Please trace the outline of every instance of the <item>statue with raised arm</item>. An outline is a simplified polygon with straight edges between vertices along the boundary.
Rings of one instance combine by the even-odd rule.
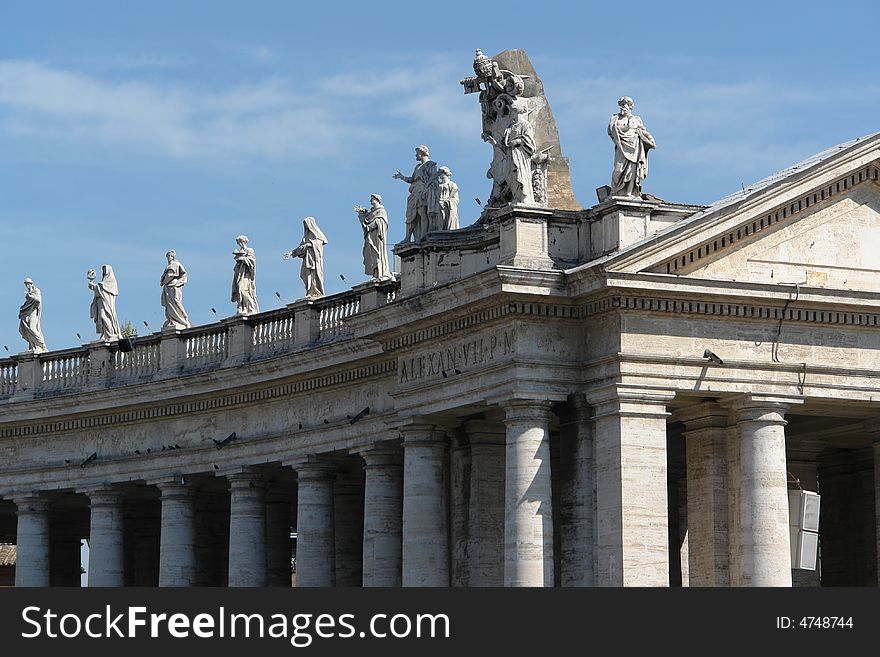
[[[631,97],[623,96],[617,101],[620,108],[619,113],[611,117],[608,128],[608,133],[615,147],[615,157],[611,183],[611,196],[641,197],[641,183],[648,175],[648,150],[656,147],[654,139],[646,129],[640,117],[632,114],[634,103]]]
[[[416,164],[412,176],[406,176],[398,170],[392,177],[410,184],[406,210],[406,234],[403,242],[409,241],[411,235],[416,242],[422,240],[430,230],[430,221],[429,208],[436,183],[436,175],[437,167],[436,162],[429,159],[429,148],[425,145],[421,145],[415,148]]]
[[[451,180],[452,172],[448,167],[444,166],[438,170],[437,197],[436,211],[437,219],[437,225],[439,230],[455,230],[459,228],[458,210],[459,200],[458,186]]]
[[[19,333],[28,344],[28,350],[38,354],[47,351],[46,345],[41,328],[42,303],[40,290],[35,285],[32,279],[26,277],[24,284],[26,289],[24,302],[19,311]]]
[[[387,247],[388,218],[380,195],[373,193],[370,197],[370,209],[355,205],[355,210],[362,226],[364,239],[363,256],[365,273],[375,280],[385,280],[391,278],[391,273],[388,261]]]
[[[96,273],[94,269],[90,269],[87,273],[88,285],[94,296],[90,308],[90,316],[96,326],[96,333],[100,335],[101,341],[108,342],[117,340],[121,337],[121,333],[116,310],[116,300],[119,293],[118,284],[111,265],[105,264],[102,268],[102,276],[101,281],[96,283]]]
[[[192,326],[182,303],[182,288],[187,281],[187,273],[183,265],[176,258],[176,253],[173,249],[166,253],[167,265],[162,274],[159,282],[162,287],[161,304],[165,311],[165,321],[162,328],[186,329]]]
[[[246,316],[254,314],[259,312],[255,284],[255,273],[256,261],[254,249],[247,246],[249,241],[248,236],[240,235],[235,239],[239,248],[232,253],[235,262],[232,285],[231,301],[237,304],[237,314]]]
[[[295,249],[282,255],[285,260],[297,257],[302,258],[301,273],[301,278],[305,287],[307,298],[312,299],[325,297],[324,280],[324,265],[323,250],[328,241],[313,217],[306,217],[303,221],[304,235],[299,246]]]

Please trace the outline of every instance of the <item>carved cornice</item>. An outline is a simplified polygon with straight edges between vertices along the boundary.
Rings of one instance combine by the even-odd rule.
[[[646,296],[633,294],[608,296],[587,303],[581,306],[581,313],[585,316],[620,311],[633,311],[662,313],[678,315],[694,315],[728,317],[748,319],[781,320],[813,324],[854,326],[868,328],[876,328],[880,323],[880,313],[863,313],[786,307],[783,301],[776,305],[753,303],[691,300]]]
[[[147,420],[208,412],[273,400],[325,388],[348,384],[356,381],[394,374],[397,369],[397,359],[389,359],[372,364],[290,382],[209,397],[127,410],[91,414],[86,416],[39,422],[23,423],[17,426],[0,429],[0,438],[20,437],[67,432],[100,427],[115,426]]]
[[[388,352],[416,345],[423,342],[435,340],[469,328],[478,328],[489,322],[505,317],[518,316],[526,317],[530,316],[547,317],[557,319],[576,319],[580,312],[577,306],[558,303],[547,303],[527,301],[512,301],[500,303],[473,313],[454,319],[400,335],[382,342],[383,351]]]

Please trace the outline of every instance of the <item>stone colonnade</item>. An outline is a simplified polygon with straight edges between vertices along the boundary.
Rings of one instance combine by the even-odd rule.
[[[515,399],[500,404],[501,419],[471,418],[455,427],[418,420],[399,427],[400,439],[370,446],[348,456],[311,456],[282,464],[296,472],[295,524],[291,523],[293,494],[268,485],[265,470],[246,468],[228,475],[228,526],[227,581],[229,586],[290,586],[291,528],[296,530],[296,582],[298,586],[627,586],[668,586],[670,561],[667,485],[667,425],[673,393],[616,386],[585,396],[576,396],[560,407],[540,399]],[[690,586],[790,586],[792,582],[789,545],[785,413],[801,399],[745,394],[677,409],[673,419],[684,424],[687,470],[688,577]],[[146,482],[159,492],[158,585],[191,586],[200,582],[197,484],[180,477]],[[121,489],[110,487],[83,489],[90,505],[90,584],[103,587],[126,584],[124,496]],[[18,497],[18,546],[17,585],[46,586],[50,584],[52,533],[49,498],[39,493]],[[558,428],[556,454],[551,458],[551,431]],[[880,461],[880,447],[875,447],[875,462]]]

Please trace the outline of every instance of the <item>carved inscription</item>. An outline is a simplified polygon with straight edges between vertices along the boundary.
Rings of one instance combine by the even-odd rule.
[[[430,378],[447,376],[461,372],[515,353],[515,332],[511,330],[504,330],[497,333],[479,337],[465,342],[454,343],[430,350],[418,355],[401,358],[398,367],[398,383],[406,383]]]

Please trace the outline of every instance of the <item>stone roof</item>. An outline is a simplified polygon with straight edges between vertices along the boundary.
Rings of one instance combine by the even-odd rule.
[[[0,567],[14,566],[16,562],[16,545],[8,544],[0,544]]]
[[[795,174],[809,169],[823,162],[843,150],[877,136],[880,132],[873,133],[853,139],[831,147],[819,153],[815,154],[800,162],[786,168],[748,186],[743,190],[738,191],[721,198],[712,203],[702,212],[687,219],[691,222],[701,215],[715,212],[744,199],[770,186],[774,183]]]

